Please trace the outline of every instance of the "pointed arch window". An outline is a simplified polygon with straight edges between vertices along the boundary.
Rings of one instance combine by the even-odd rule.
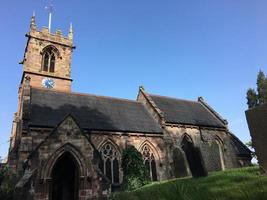
[[[155,158],[153,153],[149,145],[146,144],[145,143],[141,149],[141,152],[143,156],[144,163],[147,168],[149,172],[150,178],[153,181],[157,181],[157,174]]]
[[[224,170],[225,170],[224,157],[223,148],[224,150],[223,146],[224,146],[222,141],[218,138],[215,138],[215,142],[218,146],[219,154],[221,169]]]
[[[53,73],[55,70],[55,64],[56,60],[55,51],[52,47],[48,47],[43,51],[42,66],[42,71],[51,72]]]
[[[100,150],[101,158],[102,156],[102,161],[100,164],[100,168],[102,171],[109,179],[112,183],[119,183],[119,159],[120,155],[118,151],[115,147],[111,142],[108,142],[104,144]]]

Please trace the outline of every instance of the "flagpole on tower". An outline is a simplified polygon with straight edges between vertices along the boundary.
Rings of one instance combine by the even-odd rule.
[[[54,5],[50,4],[44,8],[48,11],[49,15],[48,27],[50,33],[51,30],[51,28],[52,16],[53,6]]]
[[[50,11],[49,16],[49,26],[48,24],[49,31],[50,33],[51,27],[51,23],[52,13]]]

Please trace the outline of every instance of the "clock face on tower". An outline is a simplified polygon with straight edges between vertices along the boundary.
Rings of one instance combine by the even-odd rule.
[[[55,83],[53,79],[51,78],[44,78],[42,81],[43,88],[44,87],[48,89],[50,89],[54,88]]]

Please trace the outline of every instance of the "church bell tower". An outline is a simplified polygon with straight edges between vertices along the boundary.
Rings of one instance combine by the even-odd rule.
[[[50,90],[66,92],[71,92],[71,68],[72,52],[74,48],[73,41],[73,33],[72,26],[70,26],[68,36],[64,37],[61,31],[57,30],[54,34],[50,32],[50,24],[48,28],[44,27],[40,30],[37,30],[35,19],[35,15],[33,15],[31,19],[30,30],[26,35],[27,41],[23,59],[21,63],[23,66],[23,72],[19,89],[19,96],[18,111],[14,114],[14,118],[12,126],[8,161],[10,168],[15,172],[23,167],[18,167],[22,161],[18,161],[18,158],[25,159],[23,152],[19,150],[23,145],[25,138],[27,138],[27,127],[28,113],[30,102],[31,88],[42,88],[45,90]],[[31,146],[30,144],[25,146]]]
[[[71,92],[71,66],[72,52],[75,47],[73,45],[73,32],[71,24],[67,38],[63,36],[61,31],[57,30],[55,34],[51,33],[49,29],[44,26],[40,31],[36,29],[35,15],[33,15],[31,19],[30,30],[26,37],[28,38],[23,59],[21,63],[23,66],[23,73],[21,81],[21,86],[23,86],[26,80],[26,76],[29,80],[30,77],[30,86],[32,87],[43,88],[47,89],[67,92]]]

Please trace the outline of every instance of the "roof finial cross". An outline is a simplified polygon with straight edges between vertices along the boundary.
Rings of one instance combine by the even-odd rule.
[[[48,11],[49,15],[48,27],[50,33],[51,30],[51,25],[52,17],[52,13],[54,9],[52,4],[50,3],[49,5],[44,8]]]

